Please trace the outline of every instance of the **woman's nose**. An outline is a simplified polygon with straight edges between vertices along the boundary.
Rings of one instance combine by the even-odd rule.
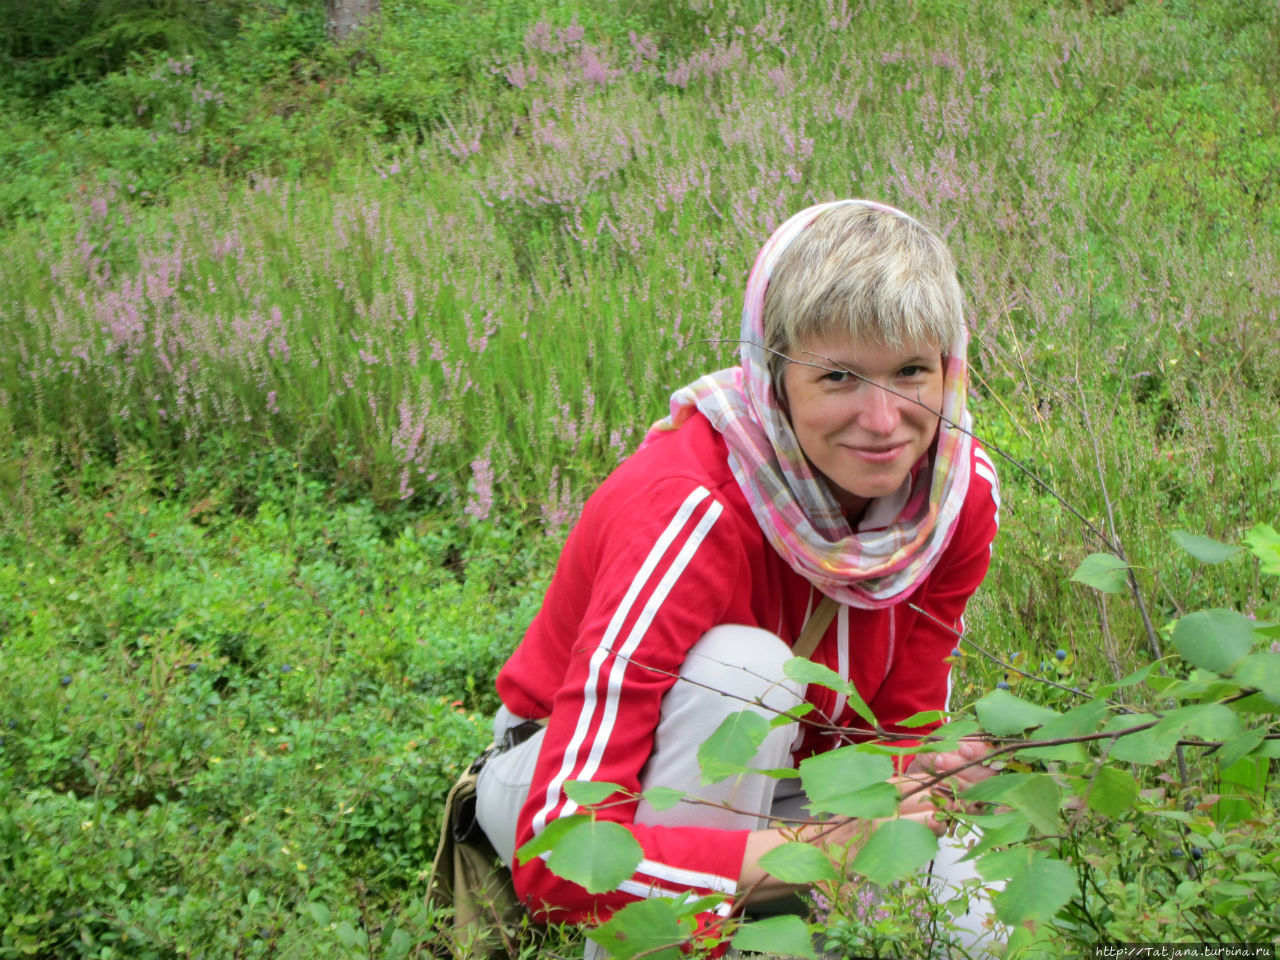
[[[890,435],[897,429],[900,418],[900,411],[897,397],[877,383],[869,382],[864,384],[864,389],[858,392],[863,394],[863,404],[858,417],[858,422],[861,427],[869,432],[884,436]]]

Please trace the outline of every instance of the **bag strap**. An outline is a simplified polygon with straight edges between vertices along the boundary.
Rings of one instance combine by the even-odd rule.
[[[840,603],[823,594],[821,601],[804,625],[800,634],[792,649],[792,654],[796,657],[809,658],[815,650],[835,616]]]

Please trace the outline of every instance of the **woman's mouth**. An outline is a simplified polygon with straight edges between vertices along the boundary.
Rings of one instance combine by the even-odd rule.
[[[901,452],[906,447],[905,443],[884,446],[848,446],[844,448],[857,458],[869,463],[885,463],[892,462]]]

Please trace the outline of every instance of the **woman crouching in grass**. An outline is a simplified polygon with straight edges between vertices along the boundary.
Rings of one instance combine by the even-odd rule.
[[[948,705],[951,663],[966,603],[986,574],[999,509],[995,470],[969,432],[964,303],[952,258],[937,235],[899,209],[851,199],[810,207],[785,222],[761,249],[746,285],[740,366],[705,376],[673,394],[670,414],[590,498],[566,545],[540,611],[496,682],[503,705],[495,720],[495,740],[520,741],[489,760],[477,781],[479,823],[514,873],[516,891],[537,920],[598,923],[637,898],[694,893],[726,897],[704,921],[797,892],[759,867],[761,855],[798,835],[795,827],[769,826],[778,817],[806,818],[799,780],[750,774],[703,785],[697,748],[728,716],[749,706],[771,719],[806,702],[814,706],[803,721],[773,728],[753,762],[758,769],[796,768],[801,760],[868,737],[864,724],[843,694],[786,680],[783,668],[812,618],[817,645],[808,656],[852,681],[882,728],[902,734],[901,720]],[[596,896],[551,872],[542,858],[516,863],[515,850],[579,807],[564,792],[567,781],[619,783],[631,796],[654,786],[674,787],[705,802],[657,809],[641,799],[603,807],[596,813],[629,829],[645,853],[634,874],[611,892]],[[869,822],[840,818],[799,828],[799,837],[824,846],[860,843]],[[966,743],[957,751],[901,763],[905,776],[958,769],[983,754],[981,745]],[[917,792],[903,801],[899,814],[943,833],[932,799]],[[966,767],[957,776],[963,783],[988,775],[983,767]]]

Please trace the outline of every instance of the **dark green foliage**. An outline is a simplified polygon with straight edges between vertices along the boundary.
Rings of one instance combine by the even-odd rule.
[[[119,463],[45,475],[38,489],[4,487],[0,508],[0,703],[0,955],[95,956],[109,946],[117,957],[173,956],[191,946],[211,956],[269,956],[272,939],[292,943],[306,955],[331,955],[335,928],[306,921],[312,899],[330,903],[335,918],[367,931],[406,922],[420,944],[435,932],[419,901],[437,835],[439,808],[453,778],[487,743],[493,676],[530,618],[545,549],[503,550],[492,528],[458,529],[444,516],[376,511],[271,450],[234,465],[209,446],[204,470],[159,468],[145,456],[126,451]],[[29,476],[44,461],[33,450],[10,449]]]
[[[12,77],[13,91],[24,97],[40,98],[74,83],[95,81],[124,67],[130,60],[156,54],[187,56],[213,48],[235,36],[242,18],[251,8],[264,6],[251,0],[51,0],[35,3],[24,0],[0,0],[0,65]]]

